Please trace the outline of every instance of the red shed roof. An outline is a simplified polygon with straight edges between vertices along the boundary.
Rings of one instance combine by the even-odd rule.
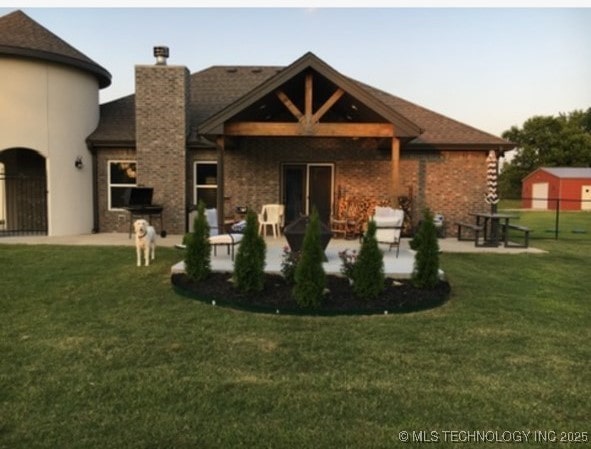
[[[574,179],[587,178],[591,179],[591,168],[585,167],[542,167],[537,170],[542,170],[558,178],[565,179]]]

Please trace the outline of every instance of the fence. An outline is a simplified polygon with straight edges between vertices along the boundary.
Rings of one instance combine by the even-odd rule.
[[[0,236],[16,235],[47,234],[47,200],[46,181],[45,177],[38,177],[18,175],[14,176],[5,175],[0,173]]]
[[[507,211],[518,216],[521,225],[529,227],[532,231],[532,238],[552,238],[557,240],[562,238],[575,239],[591,239],[591,200],[583,199],[559,198],[522,197],[510,199],[502,199],[498,206],[499,210]]]

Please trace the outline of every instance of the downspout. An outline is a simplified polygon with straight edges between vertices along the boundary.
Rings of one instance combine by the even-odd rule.
[[[225,144],[225,139],[223,135],[217,137],[216,141],[217,161],[217,208],[218,212],[217,216],[218,220],[218,229],[220,234],[225,233],[224,225],[225,217],[225,212],[224,208],[225,204],[224,174]]]
[[[93,224],[92,233],[99,233],[98,201],[98,187],[97,183],[98,177],[98,160],[96,148],[89,142],[87,142],[88,149],[91,153],[92,177],[92,193],[93,215]]]

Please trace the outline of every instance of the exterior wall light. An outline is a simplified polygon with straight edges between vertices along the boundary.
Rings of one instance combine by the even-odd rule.
[[[81,156],[79,156],[75,159],[74,166],[78,169],[82,169],[84,165]]]

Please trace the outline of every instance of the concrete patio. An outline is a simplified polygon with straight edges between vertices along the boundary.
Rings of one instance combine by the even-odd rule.
[[[0,244],[32,244],[75,245],[134,246],[134,239],[129,237],[127,233],[99,233],[73,236],[54,237],[42,236],[26,236],[0,237]],[[402,238],[398,259],[394,248],[389,252],[384,244],[379,246],[384,249],[384,259],[385,271],[388,276],[400,279],[409,278],[413,270],[414,258],[414,251],[409,248],[409,238]],[[475,247],[473,242],[459,241],[452,237],[437,240],[442,253],[495,253],[508,255],[523,253],[542,253],[545,251],[535,248],[505,248],[501,246],[497,248]],[[324,264],[325,272],[330,273],[339,273],[341,264],[338,253],[346,249],[359,250],[359,240],[332,239],[327,247],[326,254],[328,261]],[[266,271],[280,273],[283,249],[288,244],[284,237],[279,238],[267,237]],[[233,267],[233,262],[224,247],[220,247],[217,252],[217,256],[211,255],[212,269],[216,271],[231,271]],[[170,235],[165,238],[157,238],[157,247],[173,247],[182,242],[182,235]],[[171,267],[171,272],[183,271],[183,250],[179,250],[179,262]]]

